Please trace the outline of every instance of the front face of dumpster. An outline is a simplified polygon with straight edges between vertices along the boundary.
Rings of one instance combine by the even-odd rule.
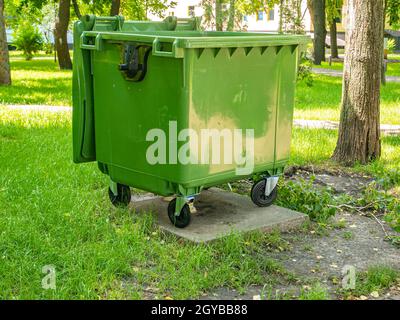
[[[273,176],[281,173],[289,157],[295,86],[299,46],[308,41],[306,37],[298,36],[232,32],[208,32],[181,30],[134,31],[126,21],[114,31],[104,30],[104,23],[97,30],[95,22],[91,29],[85,31],[82,25],[75,26],[75,38],[79,38],[75,52],[77,61],[74,72],[74,161],[79,162],[96,160],[101,170],[109,175],[112,181],[163,195],[176,195],[189,196],[199,193],[202,188],[250,176],[257,173]]]

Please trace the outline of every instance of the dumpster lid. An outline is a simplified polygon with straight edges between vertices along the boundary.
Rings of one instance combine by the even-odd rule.
[[[174,43],[174,46],[178,48],[211,48],[234,47],[278,46],[281,45],[296,45],[305,44],[310,41],[310,37],[305,35],[277,34],[258,32],[229,32],[207,31],[145,31],[141,32],[107,31],[85,31],[83,34],[84,37],[97,37],[103,40],[126,41],[149,43],[160,42]]]

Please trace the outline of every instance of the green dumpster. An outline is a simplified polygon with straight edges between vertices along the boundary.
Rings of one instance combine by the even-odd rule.
[[[189,224],[195,198],[203,189],[223,183],[251,177],[255,181],[250,197],[257,206],[269,206],[276,197],[278,179],[289,159],[296,75],[299,53],[309,40],[308,36],[258,33],[199,31],[199,19],[178,19],[171,17],[159,22],[124,21],[121,16],[109,17],[86,16],[74,24],[73,119],[73,160],[77,163],[97,161],[99,169],[110,177],[109,198],[114,205],[128,205],[131,196],[130,186],[164,196],[175,196],[168,206],[168,216],[176,227],[184,227]]]

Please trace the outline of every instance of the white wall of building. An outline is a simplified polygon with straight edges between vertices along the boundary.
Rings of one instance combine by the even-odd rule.
[[[277,4],[271,12],[267,13],[262,10],[260,10],[258,14],[249,15],[244,17],[242,25],[243,25],[244,29],[251,31],[279,31],[279,7]],[[201,0],[174,0],[178,3],[175,8],[170,8],[165,12],[164,16],[173,15],[182,18],[187,18],[191,16],[190,13],[194,12],[196,16],[201,16],[204,11],[201,6]],[[312,28],[311,23],[311,19],[309,13],[307,9],[306,1],[303,1],[302,8],[302,12],[304,15],[303,23],[306,31],[310,31]],[[162,18],[157,17],[153,15],[149,15],[150,20],[161,20]]]
[[[280,10],[278,5],[275,5],[273,9],[267,13],[262,10],[259,11],[258,14],[249,15],[244,17],[243,25],[246,30],[251,31],[279,31]],[[306,1],[303,1],[302,6],[302,11],[304,30],[307,32],[312,30],[312,24],[310,15],[308,10]]]

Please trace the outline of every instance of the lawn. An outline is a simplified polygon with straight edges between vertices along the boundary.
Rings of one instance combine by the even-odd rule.
[[[317,66],[312,66],[315,68],[320,68],[343,71],[343,63],[341,62],[334,62],[333,61],[331,65],[328,64],[330,63],[326,61],[321,63],[321,65]],[[389,63],[387,64],[387,68],[386,75],[389,76],[395,76],[400,77],[400,63]],[[396,60],[400,60],[400,55],[398,54],[389,54],[388,59]]]
[[[314,75],[313,87],[309,87],[303,82],[299,82],[297,86],[295,110],[295,119],[325,120],[338,121],[340,117],[340,104],[342,89],[342,79],[338,77],[325,76],[321,75]],[[382,87],[381,94],[381,123],[388,124],[400,124],[400,83],[388,83]]]
[[[11,66],[12,86],[8,87],[2,87],[0,91],[0,104],[40,104],[62,106],[71,106],[71,101],[72,84],[71,81],[71,71],[60,71],[57,64],[51,57],[45,58],[41,57],[28,61],[18,57],[16,52],[11,57]]]
[[[71,113],[45,113],[12,111],[0,106],[0,151],[2,158],[0,169],[3,173],[0,177],[0,239],[1,265],[0,298],[143,298],[151,292],[158,298],[192,298],[221,285],[241,289],[250,284],[273,283],[286,274],[279,264],[269,258],[265,251],[271,241],[268,235],[254,234],[243,236],[234,235],[212,244],[194,245],[165,234],[155,225],[152,214],[138,215],[126,209],[116,209],[111,206],[106,193],[108,179],[98,171],[96,164],[74,165],[71,159]],[[334,131],[294,129],[291,164],[324,163],[329,157],[335,144],[336,136]],[[390,168],[400,165],[400,137],[384,137],[383,142],[383,158],[367,167],[367,171],[384,173]],[[57,291],[44,291],[41,287],[42,272],[41,268],[46,265],[54,265],[57,273]]]
[[[202,292],[218,286],[225,286],[240,289],[252,284],[274,283],[277,274],[283,274],[281,266],[265,254],[265,249],[271,241],[268,235],[256,233],[245,236],[234,235],[212,244],[195,245],[163,233],[154,223],[152,214],[138,215],[126,209],[116,209],[110,204],[107,194],[107,178],[99,172],[95,163],[76,165],[72,163],[71,113],[44,113],[12,111],[0,106],[0,153],[2,157],[0,164],[0,254],[0,299],[9,298],[29,299],[36,298],[143,298],[151,293],[158,298],[197,298]],[[57,291],[41,289],[41,280],[44,275],[41,270],[44,265],[54,265],[57,273]]]

